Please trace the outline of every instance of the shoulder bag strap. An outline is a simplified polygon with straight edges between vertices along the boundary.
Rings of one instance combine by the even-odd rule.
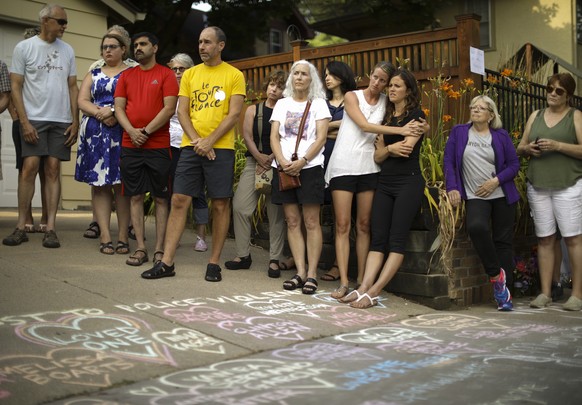
[[[262,140],[263,120],[263,110],[264,102],[262,102],[257,105],[257,128],[259,137],[259,141],[257,146],[260,153],[262,153]]]
[[[309,101],[308,99],[307,104],[300,122],[300,126],[297,138],[294,155],[296,156],[298,151],[299,144],[301,140],[304,129],[305,121],[307,117],[311,104],[311,103],[310,99]]]

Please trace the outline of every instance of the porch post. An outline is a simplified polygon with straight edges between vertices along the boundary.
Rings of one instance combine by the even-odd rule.
[[[459,78],[471,78],[474,82],[475,88],[479,89],[482,88],[482,76],[475,74],[470,71],[470,46],[477,48],[480,46],[480,28],[479,24],[481,17],[475,14],[456,15],[457,27],[458,55],[459,59]]]
[[[307,42],[303,40],[294,40],[296,41],[291,41],[290,43],[292,47],[292,52],[293,62],[295,62],[302,59],[301,54],[301,48],[305,47],[307,44]]]

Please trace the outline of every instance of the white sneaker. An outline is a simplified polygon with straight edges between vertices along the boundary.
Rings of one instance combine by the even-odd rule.
[[[543,308],[545,307],[552,302],[552,299],[543,294],[539,294],[530,304],[530,307],[535,308]]]
[[[572,295],[563,306],[564,311],[565,310],[572,311],[578,311],[582,310],[582,300]]]
[[[194,250],[199,252],[203,252],[207,251],[208,248],[206,243],[205,240],[198,236],[197,235],[197,240],[194,247]]]

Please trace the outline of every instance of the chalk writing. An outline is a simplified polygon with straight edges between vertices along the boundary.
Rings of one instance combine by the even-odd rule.
[[[243,322],[235,321],[225,321],[218,324],[220,328],[239,334],[252,336],[260,340],[273,338],[287,340],[305,340],[300,332],[307,332],[311,330],[310,328],[293,321],[269,317],[250,317]]]
[[[484,363],[488,363],[497,360],[506,360],[527,362],[536,363],[554,363],[571,367],[582,367],[582,357],[573,356],[573,357],[568,356],[564,353],[557,353],[559,346],[546,343],[543,344],[522,342],[513,343],[508,347],[499,350],[499,354],[479,355],[471,356],[477,358],[483,358]]]
[[[280,291],[269,292],[267,291],[256,294],[249,294],[230,296],[219,296],[215,298],[206,298],[206,300],[214,302],[223,303],[231,302],[232,303],[241,303],[254,301],[258,300],[262,300],[266,298],[278,298],[287,297],[292,295],[296,295],[300,296],[302,294],[301,291],[294,290],[286,291],[288,290],[284,290]]]
[[[289,389],[282,388],[260,393],[242,389],[234,389],[204,394],[195,389],[191,389],[186,393],[176,393],[163,396],[153,399],[151,403],[157,405],[173,404],[186,405],[198,405],[217,404],[248,405],[273,404],[278,403],[283,405],[287,402],[279,402],[292,398],[304,395],[310,395],[311,391],[295,389]]]
[[[220,354],[224,354],[225,350],[223,345],[223,341],[209,336],[197,331],[185,328],[177,328],[169,332],[156,332],[152,334],[152,337],[159,342],[178,351],[194,351]]]
[[[550,388],[549,386],[537,386],[534,384],[524,384],[511,389],[506,393],[496,400],[493,404],[513,404],[517,403],[538,404],[547,404],[547,401],[541,400],[537,400],[536,396],[537,398],[542,393]]]
[[[311,304],[298,301],[294,301],[286,299],[271,299],[269,300],[248,302],[244,304],[247,307],[255,310],[264,315],[278,315],[287,313],[296,315],[300,315],[317,318],[318,316],[312,312],[314,309],[323,308],[327,308],[330,306],[326,304]]]
[[[276,350],[272,353],[273,357],[284,359],[295,360],[299,358],[306,361],[310,361],[316,364],[354,358],[361,360],[379,360],[380,358],[369,349],[340,344],[322,343],[313,343],[302,343],[296,344],[289,348],[285,348]]]
[[[509,328],[497,319],[480,319],[479,317],[459,314],[425,314],[417,317],[401,321],[401,324],[412,327],[439,329],[443,329],[452,331],[470,328],[491,329],[502,329]]]
[[[133,360],[175,365],[175,362],[166,348],[161,349],[152,339],[143,333],[151,329],[144,321],[132,317],[112,314],[110,315],[84,316],[66,316],[54,322],[42,322],[19,326],[15,329],[15,333],[22,338],[33,343],[52,347],[65,346],[81,346],[86,349],[110,352]]]
[[[433,375],[432,381],[415,381],[409,389],[400,390],[397,394],[401,402],[414,403],[427,400],[426,395],[441,388],[460,381],[475,377],[483,373],[483,365],[468,364],[461,367],[457,370],[450,371],[440,374]]]
[[[349,380],[337,386],[337,388],[352,391],[366,385],[378,382],[390,378],[395,375],[402,375],[411,371],[439,364],[450,360],[452,357],[444,356],[434,356],[413,362],[397,361],[389,360],[371,365],[363,369],[347,372],[340,376]]]
[[[381,344],[379,343],[390,344],[406,341],[413,340],[417,341],[422,340],[429,342],[440,342],[440,340],[430,337],[429,337],[427,333],[404,328],[394,327],[376,327],[372,328],[364,329],[357,332],[339,335],[334,339],[346,342],[360,344]]]
[[[344,306],[335,306],[324,309],[312,310],[313,314],[319,316],[321,320],[342,328],[353,327],[363,327],[373,325],[380,323],[386,323],[391,319],[397,316],[395,313],[388,313],[385,311],[367,311],[363,314],[361,310],[354,309],[348,306],[342,305]]]
[[[110,375],[131,369],[134,365],[124,360],[102,352],[82,349],[52,349],[46,356],[28,355],[7,356],[0,358],[0,375],[13,378],[13,382],[27,381],[39,385],[45,385],[52,382],[97,387],[106,387],[110,385]]]
[[[93,308],[88,309],[73,309],[65,311],[51,311],[32,314],[7,316],[0,318],[0,326],[6,325],[13,326],[25,325],[30,322],[46,322],[53,318],[55,314],[60,317],[64,315],[89,316],[100,315],[104,314],[103,310]]]
[[[387,344],[383,344],[376,347],[379,349],[385,351],[395,351],[405,353],[420,353],[430,355],[435,355],[477,353],[485,353],[488,351],[481,349],[471,348],[467,343],[455,342],[430,341],[414,340],[408,340]]]
[[[497,329],[492,331],[488,330],[474,330],[470,329],[459,332],[456,336],[465,338],[478,339],[484,338],[491,339],[506,339],[504,338],[517,339],[523,337],[535,332],[543,334],[556,334],[566,330],[565,328],[558,328],[553,326],[545,325],[526,324],[526,325],[513,326],[507,329]]]
[[[246,318],[245,315],[237,313],[227,313],[215,308],[207,306],[195,306],[186,310],[178,309],[171,309],[164,311],[164,314],[175,319],[180,322],[187,323],[203,322],[211,324],[215,324],[227,320],[241,320]]]
[[[137,303],[130,305],[114,305],[118,308],[130,312],[134,313],[138,311],[147,311],[153,309],[164,309],[178,307],[188,307],[194,305],[203,305],[204,303],[198,298],[189,298],[187,299],[179,300],[175,300],[168,302],[164,301],[160,301],[155,303]]]

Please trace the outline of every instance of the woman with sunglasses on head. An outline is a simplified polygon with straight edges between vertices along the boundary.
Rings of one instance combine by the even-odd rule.
[[[556,224],[561,233],[568,251],[572,275],[572,294],[563,306],[564,310],[577,311],[582,310],[582,113],[569,105],[576,87],[575,79],[568,73],[557,73],[549,78],[547,86],[547,108],[535,111],[530,115],[517,151],[521,156],[529,156],[527,194],[534,221],[536,235],[538,239],[538,259],[542,292],[529,305],[534,308],[542,308],[551,303],[551,287],[555,253],[554,246],[557,231]]]
[[[198,198],[194,198],[192,202],[193,213],[195,225],[196,241],[194,245],[194,250],[200,252],[205,252],[208,248],[205,240],[206,234],[206,227],[209,221],[208,204],[205,192],[202,191]],[[177,113],[178,109],[178,103],[176,106],[176,112],[170,119],[170,141],[172,161],[170,169],[170,176],[173,180],[180,154],[182,138],[184,132],[179,122]],[[189,54],[179,53],[172,57],[168,65],[175,74],[179,85],[183,74],[186,70],[195,65]],[[154,256],[158,255],[158,260],[163,255],[161,251],[155,253]],[[169,207],[171,206],[171,194],[170,196]]]
[[[474,247],[493,285],[494,297],[500,311],[509,311],[513,308],[510,292],[506,285],[511,283],[514,265],[513,258],[513,240],[516,203],[520,198],[514,180],[519,170],[519,163],[514,146],[507,132],[503,129],[496,105],[489,96],[479,95],[470,102],[470,123],[453,126],[446,145],[444,155],[444,170],[447,193],[451,204],[456,208],[464,199],[466,210],[466,226]]]
[[[92,202],[94,215],[98,225],[100,241],[100,252],[107,255],[129,253],[128,237],[129,213],[129,199],[121,194],[120,162],[122,129],[115,118],[114,101],[114,94],[117,82],[122,72],[129,67],[123,62],[127,55],[127,48],[121,36],[109,33],[103,37],[100,48],[105,64],[92,70],[85,76],[79,92],[78,103],[83,115],[80,127],[80,136],[76,164],[75,177],[77,181],[88,183],[92,186]],[[118,223],[118,245],[113,246],[110,230],[110,220],[113,200],[114,198]]]

